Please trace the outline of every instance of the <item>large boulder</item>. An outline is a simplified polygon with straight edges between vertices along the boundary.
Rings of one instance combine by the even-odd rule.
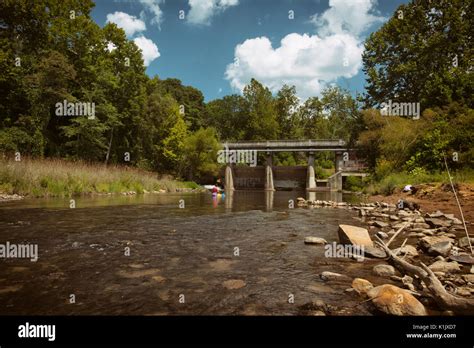
[[[350,225],[339,225],[338,233],[340,242],[343,244],[349,244],[365,246],[372,247],[374,246],[372,241],[368,233],[367,229]]]
[[[378,310],[388,314],[401,316],[405,315],[416,316],[424,316],[428,314],[423,304],[407,291],[393,285],[386,284],[374,288],[368,291],[367,294],[372,300],[372,302]]]

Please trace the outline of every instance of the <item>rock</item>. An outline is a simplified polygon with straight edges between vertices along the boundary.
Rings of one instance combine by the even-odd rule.
[[[352,283],[352,288],[359,294],[363,294],[365,295],[369,290],[373,288],[373,284],[369,281],[361,278],[355,278]]]
[[[428,253],[431,255],[440,255],[446,257],[448,256],[450,252],[452,247],[452,243],[448,241],[442,241],[444,242],[439,242],[433,245],[428,249]]]
[[[405,255],[413,257],[417,257],[419,254],[417,250],[414,246],[410,245],[406,245],[401,248],[402,249],[398,248],[394,249],[393,252],[398,255],[401,256]]]
[[[459,225],[463,224],[462,221],[455,217],[454,214],[444,214],[444,217],[452,221],[453,224]]]
[[[326,281],[331,280],[340,280],[346,278],[348,278],[347,277],[341,274],[327,271],[320,273],[320,277],[321,279]]]
[[[72,244],[72,248],[78,248],[80,245],[80,243],[76,241],[77,242],[73,242]]]
[[[466,248],[464,247],[469,247],[469,241],[470,241],[472,246],[474,247],[474,238],[468,238],[467,236],[459,239],[458,242],[459,247]]]
[[[395,268],[392,266],[390,265],[380,264],[373,267],[373,271],[376,275],[384,277],[389,277],[395,275]]]
[[[395,221],[399,221],[400,220],[399,217],[398,217],[395,215],[390,215],[390,220]]]
[[[308,313],[311,316],[326,316],[326,315],[323,311],[317,310],[316,311],[312,311]]]
[[[449,259],[454,261],[466,264],[474,264],[474,258],[472,255],[464,253],[460,253],[462,254],[454,255],[450,255]]]
[[[304,243],[306,244],[310,244],[321,245],[327,244],[327,241],[323,238],[317,237],[313,237],[309,236],[304,239]]]
[[[384,258],[387,256],[384,250],[380,249],[381,248],[367,246],[365,247],[364,248],[364,256],[375,258]]]
[[[368,246],[373,247],[373,243],[368,233],[367,229],[359,227],[348,225],[339,225],[338,233],[340,242],[343,244],[350,244]]]
[[[425,250],[429,250],[430,248],[436,244],[443,242],[448,242],[452,243],[453,239],[443,236],[428,236],[421,239],[420,239],[418,243],[419,243],[420,247]]]
[[[439,218],[444,216],[446,215],[441,212],[442,211],[437,210],[436,212],[430,214],[426,214],[427,217],[432,218]]]
[[[364,209],[360,209],[362,210],[359,210],[359,216],[361,217],[365,217],[367,214],[365,210]]]
[[[222,284],[225,288],[230,290],[239,289],[247,285],[246,284],[243,280],[236,279],[232,279],[230,280],[224,281]]]
[[[471,290],[467,287],[458,287],[456,290],[456,294],[460,296],[470,296],[471,294]]]
[[[436,261],[445,261],[445,258],[442,256],[440,255],[436,257],[435,260]]]
[[[429,225],[425,223],[421,223],[417,222],[418,223],[413,223],[412,226],[413,229],[426,229],[430,228],[430,225]]]
[[[443,220],[436,218],[428,218],[425,220],[427,224],[433,228],[440,227],[450,227],[452,224],[453,223],[449,220]]]
[[[471,267],[470,273],[474,274],[474,265],[472,266]]]
[[[467,282],[473,283],[474,285],[474,274],[464,274],[466,275],[462,275],[462,278]]]
[[[375,234],[378,236],[382,239],[388,239],[389,237],[387,233],[380,231]]]
[[[300,197],[298,197],[297,200],[297,202],[306,202],[306,200],[304,198]]]
[[[423,316],[428,314],[423,304],[407,291],[393,285],[386,284],[374,288],[368,291],[367,295],[372,298],[372,302],[378,310],[388,314],[401,316],[405,315],[416,316]]]
[[[374,224],[374,226],[381,228],[387,227],[390,226],[386,223],[381,221],[375,221]]]
[[[428,267],[434,272],[444,272],[448,273],[452,272],[456,272],[460,271],[460,266],[457,262],[453,261],[454,262],[438,261],[437,261],[432,264]]]

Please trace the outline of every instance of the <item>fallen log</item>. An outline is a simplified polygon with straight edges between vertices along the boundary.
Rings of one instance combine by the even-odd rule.
[[[388,261],[400,271],[413,277],[417,276],[423,281],[430,292],[434,300],[441,309],[453,311],[454,313],[462,315],[474,315],[474,299],[469,299],[456,296],[451,294],[446,290],[441,282],[429,267],[421,262],[421,267],[411,264],[395,255],[378,236],[375,236],[377,239],[376,243],[385,251],[388,256]]]

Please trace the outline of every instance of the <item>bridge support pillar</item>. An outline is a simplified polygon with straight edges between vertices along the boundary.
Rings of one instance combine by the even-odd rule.
[[[314,167],[314,152],[309,152],[308,157],[308,164],[307,175],[306,190],[315,190],[316,188],[315,174]]]
[[[265,171],[265,190],[268,191],[275,191],[274,186],[273,178],[273,174],[272,167],[269,165],[267,165]]]
[[[232,170],[231,166],[227,166],[225,170],[225,179],[224,188],[226,192],[229,192],[234,191],[233,177]]]
[[[343,153],[341,152],[335,152],[335,171],[336,173],[340,171],[342,169],[343,165]]]

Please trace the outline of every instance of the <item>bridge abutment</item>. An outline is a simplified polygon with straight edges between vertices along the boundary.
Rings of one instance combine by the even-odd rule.
[[[232,167],[228,165],[225,170],[225,179],[224,188],[226,192],[234,191],[233,175],[232,171]]]

